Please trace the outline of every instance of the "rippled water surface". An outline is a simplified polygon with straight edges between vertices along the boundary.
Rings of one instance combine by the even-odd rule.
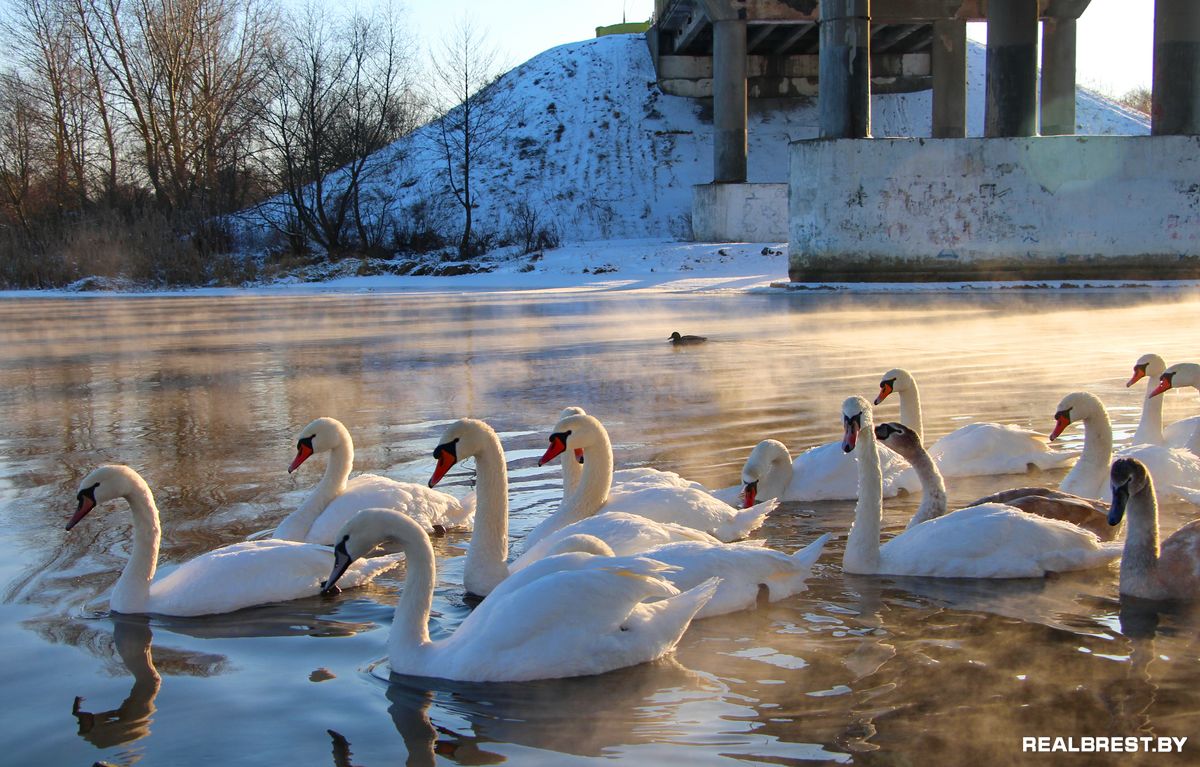
[[[1012,422],[1049,432],[1058,400],[1071,390],[1090,389],[1108,403],[1119,441],[1133,432],[1145,389],[1124,387],[1137,356],[1155,350],[1170,361],[1197,361],[1200,300],[1175,293],[1061,291],[975,295],[688,295],[593,293],[438,295],[321,294],[214,297],[23,299],[0,301],[0,644],[5,650],[3,764],[430,764],[565,764],[622,756],[636,763],[1096,763],[1096,756],[1021,753],[1025,736],[1187,736],[1183,762],[1200,760],[1200,620],[1190,613],[1118,601],[1116,568],[1032,581],[984,582],[846,576],[839,562],[854,503],[784,504],[755,535],[788,552],[828,530],[836,534],[806,592],[761,609],[695,623],[673,655],[657,663],[591,678],[492,687],[388,676],[381,660],[402,571],[371,587],[209,619],[109,617],[105,598],[127,557],[131,519],[122,501],[104,506],[67,535],[77,482],[98,463],[129,463],[148,479],[162,512],[164,565],[268,529],[298,505],[323,468],[320,458],[287,475],[297,429],[321,414],[344,420],[356,439],[356,469],[424,482],[434,468],[430,453],[446,421],[465,415],[484,418],[500,433],[510,465],[514,544],[556,504],[561,485],[552,469],[535,467],[560,408],[577,403],[607,423],[619,467],[650,464],[714,486],[731,485],[752,444],[770,435],[797,451],[840,434],[840,402],[849,394],[875,395],[882,371],[908,366],[922,384],[927,436],[934,438],[972,420]],[[461,595],[462,534],[436,540],[439,569],[433,633],[450,633],[468,612]],[[1062,472],[949,482],[952,503],[1016,484],[1055,484]],[[899,531],[919,499],[902,497],[885,504],[885,535]],[[1196,392],[1168,392],[1167,421],[1196,413]],[[1161,524],[1168,533],[1198,513],[1185,503],[1165,503]],[[678,350],[664,342],[672,329],[709,335],[706,345]],[[472,480],[470,461],[443,483],[463,494]],[[1064,442],[1077,448],[1083,433],[1075,425]],[[884,419],[899,417],[891,401],[878,408]]]

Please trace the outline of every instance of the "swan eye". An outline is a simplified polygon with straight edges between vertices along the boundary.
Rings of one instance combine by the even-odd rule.
[[[1160,377],[1160,381],[1172,382],[1176,372],[1174,371],[1163,373]]]
[[[79,502],[86,498],[95,504],[95,491],[100,485],[99,481],[90,487],[81,489],[78,493],[76,497]]]
[[[1071,410],[1074,408],[1067,408],[1056,412],[1054,417],[1057,421],[1057,419],[1064,419],[1068,422],[1071,422]]]
[[[315,452],[313,445],[313,441],[316,435],[315,434],[299,439],[297,443],[297,449],[305,448]]]

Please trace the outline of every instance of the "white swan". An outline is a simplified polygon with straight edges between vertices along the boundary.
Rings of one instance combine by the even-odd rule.
[[[572,523],[596,514],[600,510],[625,512],[642,516],[655,521],[676,523],[702,531],[726,542],[743,538],[762,524],[763,519],[778,503],[773,501],[739,511],[698,487],[667,481],[648,481],[642,484],[626,484],[620,493],[611,494],[613,455],[608,433],[598,419],[586,414],[568,416],[557,423],[549,439],[550,445],[538,464],[543,465],[565,452],[583,449],[584,455],[583,476],[575,492],[563,500],[558,509],[535,528],[525,540],[531,547],[548,535]],[[589,476],[606,478],[607,484],[586,481]]]
[[[436,485],[455,463],[474,457],[476,462],[477,484],[477,507],[475,524],[464,565],[464,586],[468,594],[487,596],[512,573],[541,558],[558,539],[551,536],[526,552],[510,567],[506,562],[508,555],[508,521],[509,507],[507,469],[503,450],[495,431],[485,422],[473,419],[459,419],[447,427],[433,453],[437,463],[429,484]],[[715,538],[705,533],[679,525],[659,523],[630,514],[603,514],[581,521],[582,530],[598,537],[620,555],[634,554],[656,545],[677,540],[698,540],[719,544]],[[597,486],[611,481],[611,462],[606,476],[601,473],[603,461],[598,458],[587,465],[582,482],[591,495]]]
[[[1084,430],[1084,444],[1079,460],[1058,486],[1060,490],[1089,498],[1109,499],[1109,467],[1113,458],[1113,432],[1107,411],[1098,397],[1088,392],[1073,392],[1062,399],[1055,414],[1055,426],[1049,438],[1056,440],[1071,423],[1082,422]],[[1157,445],[1143,445],[1126,446],[1117,453],[1118,457],[1135,457],[1147,466],[1161,491],[1189,501],[1200,496],[1200,457],[1187,450]]]
[[[849,500],[857,497],[858,482],[857,455],[843,452],[840,442],[831,442],[811,448],[793,459],[785,445],[777,440],[767,439],[757,444],[742,469],[743,494],[749,503],[776,499],[787,501]],[[888,498],[920,489],[919,481],[908,462],[889,448],[879,445],[879,455],[883,477],[883,495]]]
[[[862,396],[848,398],[843,404],[844,450],[864,450],[859,460],[860,492],[843,559],[843,568],[847,573],[947,577],[996,578],[1041,577],[1048,572],[1089,568],[1102,565],[1120,556],[1119,544],[1101,544],[1096,536],[1068,523],[1036,517],[1006,506],[989,504],[963,509],[923,522],[880,545],[882,514],[881,480],[871,406]]]
[[[1200,365],[1193,363],[1179,363],[1165,369],[1158,378],[1158,384],[1147,395],[1148,403],[1171,388],[1191,387],[1200,390]],[[1200,417],[1191,417],[1175,423],[1163,431],[1168,444],[1183,447],[1200,456]],[[1161,424],[1161,404],[1158,405],[1159,420]]]
[[[94,470],[82,480],[77,495],[79,506],[65,529],[71,530],[95,507],[115,498],[125,498],[133,515],[133,549],[129,560],[115,585],[110,600],[110,609],[120,613],[150,613],[177,616],[190,616],[230,612],[251,606],[319,594],[333,559],[333,551],[327,546],[279,540],[242,542],[207,552],[179,566],[163,578],[155,580],[160,539],[159,513],[148,485],[131,467],[117,465],[105,465]],[[347,587],[358,586],[397,566],[402,558],[399,554],[366,559],[348,574]]]
[[[1187,447],[1192,437],[1200,426],[1200,416],[1189,417],[1175,422],[1164,428],[1163,421],[1163,401],[1154,394],[1166,367],[1165,361],[1158,354],[1148,353],[1140,357],[1134,365],[1132,376],[1125,386],[1130,387],[1143,378],[1147,378],[1146,393],[1138,426],[1130,442],[1133,445],[1141,444],[1168,445],[1175,447]]]
[[[502,594],[494,594],[474,610],[449,637],[434,642],[429,637],[428,624],[435,580],[435,559],[427,534],[408,516],[386,509],[370,509],[361,512],[339,532],[335,563],[328,583],[335,584],[346,567],[386,538],[397,541],[407,555],[405,585],[396,609],[388,641],[389,662],[393,673],[474,682],[526,681],[596,674],[657,659],[673,649],[693,618],[715,592],[718,580],[712,579],[683,594],[655,573],[663,566],[646,559],[640,569],[594,567],[576,570],[558,570]]]
[[[791,555],[763,547],[741,543],[717,544],[695,541],[682,541],[662,544],[645,550],[639,555],[672,567],[661,575],[682,591],[690,589],[715,576],[721,580],[712,598],[695,616],[696,620],[753,608],[763,599],[773,603],[806,589],[805,583],[830,536],[827,532]],[[601,539],[581,532],[561,537],[549,550],[546,557],[512,575],[493,594],[498,594],[529,577],[540,577],[541,572],[555,566],[555,562],[570,554],[592,556],[591,561],[581,557],[579,567],[591,562],[598,566],[611,565],[632,557],[620,557]]]
[[[334,418],[317,418],[301,430],[297,438],[297,453],[288,471],[293,472],[314,454],[328,451],[330,455],[324,475],[305,501],[278,525],[273,535],[276,539],[303,541],[331,545],[338,530],[362,508],[393,508],[414,518],[429,530],[444,528],[469,528],[474,510],[474,496],[469,496],[462,501],[444,492],[436,491],[417,483],[401,482],[373,474],[362,474],[347,482],[353,463],[354,450],[352,438],[344,425]]]
[[[1119,529],[1108,523],[1108,510],[1102,502],[1043,487],[1020,487],[998,492],[963,505],[968,507],[991,503],[1006,505],[1042,517],[1064,521],[1079,526],[1105,541],[1114,540]],[[922,504],[906,526],[910,528],[945,514],[948,508],[944,479],[915,432],[900,423],[883,423],[875,427],[876,438],[898,452],[910,462],[921,479],[923,487]]]
[[[944,477],[975,476],[1027,472],[1032,466],[1044,470],[1063,467],[1074,458],[1073,454],[1049,449],[1045,435],[1013,425],[983,422],[966,425],[940,438],[927,448]],[[924,441],[923,417],[918,386],[911,373],[900,367],[885,372],[880,382],[880,391],[873,404],[878,405],[894,392],[900,399],[900,422],[914,431]]]
[[[1112,525],[1119,524],[1123,516],[1128,516],[1126,540],[1120,570],[1119,592],[1124,595],[1157,600],[1194,600],[1200,598],[1200,520],[1193,520],[1180,528],[1159,545],[1157,501],[1151,476],[1145,465],[1136,459],[1122,458],[1113,462],[1110,473],[1113,501],[1109,519]]]

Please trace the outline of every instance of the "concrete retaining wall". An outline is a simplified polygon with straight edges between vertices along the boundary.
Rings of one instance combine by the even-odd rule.
[[[788,238],[788,185],[783,183],[745,183],[741,184],[715,184],[697,185],[693,187],[692,222],[693,240],[700,242],[785,242]]]
[[[790,276],[793,281],[836,280],[871,281],[995,279],[1163,279],[1200,277],[1200,136],[1057,136],[1028,138],[809,140],[791,144],[789,224]]]

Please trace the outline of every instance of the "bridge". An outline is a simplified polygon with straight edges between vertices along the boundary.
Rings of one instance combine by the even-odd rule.
[[[857,272],[839,267],[842,245],[815,245],[823,225],[845,227],[846,221],[809,221],[797,229],[797,217],[810,215],[796,206],[798,182],[805,200],[820,199],[807,186],[813,179],[797,178],[796,159],[853,176],[865,169],[846,166],[839,158],[847,152],[875,163],[910,166],[914,160],[978,163],[980,150],[966,139],[966,23],[986,22],[988,33],[985,118],[985,138],[1016,140],[1021,147],[1037,137],[1069,137],[1075,132],[1076,24],[1091,0],[765,0],[656,0],[654,23],[647,35],[661,89],[668,94],[713,99],[713,184],[696,187],[692,226],[698,240],[783,239],[763,236],[762,221],[777,220],[781,200],[792,199],[788,228],[793,278]],[[1154,136],[1193,136],[1200,133],[1200,3],[1193,0],[1155,0],[1155,63],[1152,126]],[[779,184],[747,184],[747,99],[815,96],[819,102],[819,138],[835,141],[794,143],[790,193]],[[835,140],[870,138],[870,94],[932,89],[931,137],[959,143],[930,142],[938,157],[920,158],[927,143],[892,142],[865,150]],[[1080,167],[1079,153],[1101,152],[1106,165],[1132,144],[1058,139],[1055,152],[1047,156],[1048,143],[1038,146],[1038,156],[1060,166]],[[1168,242],[1149,247],[1156,257],[1173,264],[1172,277],[1182,268],[1200,277],[1200,217],[1192,216],[1198,234],[1185,237],[1187,254]],[[964,236],[937,250],[946,274],[971,273],[971,249]],[[1061,245],[1069,258],[1104,267],[1096,252],[1071,255],[1066,233],[1045,243],[1047,254]],[[963,210],[948,207],[933,215],[964,218]],[[1165,201],[1177,221],[1182,198]],[[925,263],[917,273],[939,273],[938,264]],[[775,214],[753,211],[761,199]],[[1174,141],[1177,150],[1187,152],[1188,142]],[[1182,157],[1191,174],[1200,169]],[[893,256],[872,263],[897,263]],[[892,272],[881,278],[904,278]]]

